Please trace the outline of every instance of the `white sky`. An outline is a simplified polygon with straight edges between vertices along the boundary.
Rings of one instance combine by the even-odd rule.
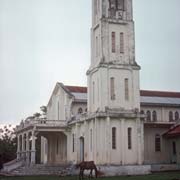
[[[0,0],[0,124],[17,124],[22,119],[38,111],[41,105],[46,105],[50,97],[52,91],[57,81],[70,85],[86,85],[86,71],[90,63],[90,38],[91,16],[91,0]],[[174,91],[180,91],[180,83],[179,79],[180,65],[180,22],[179,20],[180,0],[134,0],[134,16],[136,31],[136,61],[142,66],[141,75],[141,89],[169,90]]]

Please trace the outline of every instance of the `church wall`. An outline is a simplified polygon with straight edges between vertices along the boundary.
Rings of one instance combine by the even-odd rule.
[[[55,86],[57,87],[56,88],[51,98],[50,102],[47,107],[47,119],[50,120],[65,120],[70,118],[71,116],[70,108],[71,104],[71,100],[72,101],[66,92],[60,87]]]
[[[168,131],[168,129],[166,128],[145,128],[144,131],[144,138],[145,156],[145,164],[151,164],[166,163],[170,163],[170,149],[168,140],[163,137],[162,136],[164,133]],[[156,134],[160,134],[161,136],[161,151],[160,152],[156,152],[155,149],[155,138]]]
[[[86,112],[87,104],[85,103],[74,103],[72,104],[71,115],[74,116],[78,116],[78,112],[79,108],[82,108],[84,114]]]
[[[160,106],[162,107],[152,106],[141,106],[141,110],[144,110],[145,115],[148,110],[151,112],[151,118],[152,120],[152,115],[153,111],[156,111],[157,113],[157,121],[160,122],[169,122],[169,112],[172,111],[173,113],[173,117],[175,120],[175,113],[176,111],[179,112],[180,115],[180,108],[166,107]]]

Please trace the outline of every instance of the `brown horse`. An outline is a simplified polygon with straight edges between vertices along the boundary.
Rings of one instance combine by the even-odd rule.
[[[77,165],[77,168],[80,168],[79,176],[79,180],[83,179],[84,177],[84,170],[90,170],[90,174],[89,177],[92,178],[93,177],[92,174],[94,169],[95,173],[95,177],[97,178],[97,172],[98,174],[97,168],[94,162],[95,161],[84,161]]]

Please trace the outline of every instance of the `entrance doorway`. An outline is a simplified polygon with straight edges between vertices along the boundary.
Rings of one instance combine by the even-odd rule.
[[[80,162],[83,162],[84,160],[84,137],[80,137]]]

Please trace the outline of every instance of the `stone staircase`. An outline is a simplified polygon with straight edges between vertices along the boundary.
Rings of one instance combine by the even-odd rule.
[[[72,175],[76,174],[76,170],[74,165],[42,165],[38,164],[40,165],[27,166],[23,166],[16,169],[10,172],[11,175],[18,176],[24,176],[41,175],[54,175],[63,176]]]

